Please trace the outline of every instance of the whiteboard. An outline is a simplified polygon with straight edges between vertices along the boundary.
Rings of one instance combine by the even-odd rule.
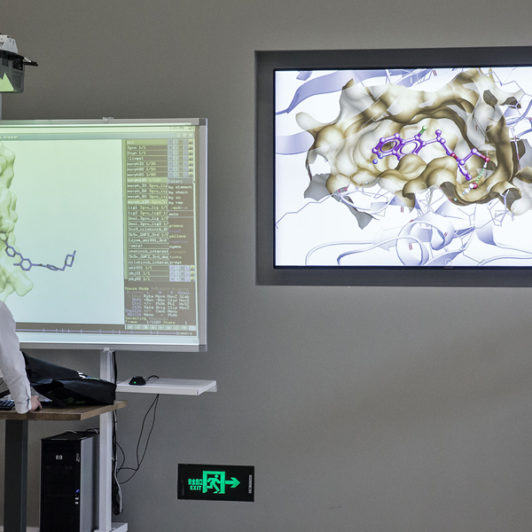
[[[105,118],[100,120],[0,121],[0,297],[14,314],[22,347],[119,349],[128,350],[197,351],[206,349],[207,262],[207,121],[203,119],[157,119],[123,120]]]

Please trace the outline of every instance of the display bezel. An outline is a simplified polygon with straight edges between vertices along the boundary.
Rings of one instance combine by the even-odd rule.
[[[113,126],[127,125],[148,126],[162,125],[166,127],[174,124],[178,126],[193,126],[197,131],[197,171],[196,204],[197,213],[195,230],[197,238],[196,245],[197,267],[197,319],[198,329],[197,340],[188,341],[176,337],[176,341],[155,342],[150,340],[148,335],[141,341],[126,341],[127,337],[120,339],[116,336],[100,340],[87,340],[81,339],[60,341],[48,339],[43,333],[42,338],[38,338],[18,332],[22,349],[84,349],[138,351],[194,352],[207,350],[207,175],[207,120],[203,118],[126,119],[104,118],[94,120],[89,119],[47,120],[24,120],[2,121],[0,125],[5,129],[23,127],[35,128],[51,126],[84,127],[108,125]]]
[[[423,286],[532,286],[532,267],[504,266],[461,267],[455,266],[392,266],[275,266],[275,88],[275,72],[281,70],[320,70],[351,69],[434,68],[508,66],[532,66],[532,47],[495,47],[342,50],[294,51],[255,51],[256,99],[255,163],[256,168],[256,283],[263,285],[314,285]]]

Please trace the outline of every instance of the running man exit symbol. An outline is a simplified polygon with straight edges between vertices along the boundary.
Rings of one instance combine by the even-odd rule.
[[[178,499],[213,500],[239,501],[254,502],[254,466],[231,466],[184,464],[178,464]]]
[[[222,495],[226,494],[226,486],[233,489],[240,485],[240,481],[236,478],[232,477],[227,481],[225,471],[203,471],[203,478],[192,478],[188,479],[188,483],[190,491],[200,491],[205,494],[209,492]]]

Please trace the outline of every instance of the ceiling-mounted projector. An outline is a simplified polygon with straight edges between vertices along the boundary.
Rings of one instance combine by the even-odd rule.
[[[19,54],[15,39],[5,34],[0,34],[0,93],[19,93],[23,92],[24,84],[24,69],[26,65],[37,66],[37,63]]]

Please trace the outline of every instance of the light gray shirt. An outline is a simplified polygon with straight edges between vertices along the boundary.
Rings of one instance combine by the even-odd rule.
[[[27,413],[31,408],[31,391],[25,368],[25,362],[19,346],[19,341],[16,331],[16,326],[14,318],[6,305],[0,301],[0,371],[15,403],[15,408],[18,413]]]

